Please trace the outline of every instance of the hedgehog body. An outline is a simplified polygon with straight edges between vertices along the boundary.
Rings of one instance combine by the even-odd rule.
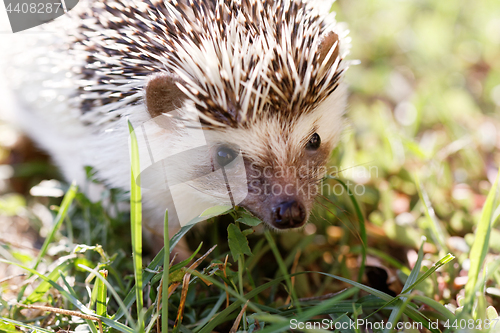
[[[344,56],[348,53],[349,41],[345,32],[330,13],[331,1],[273,0],[205,1],[201,0],[101,1],[83,1],[70,13],[32,33],[30,45],[25,34],[13,36],[23,47],[23,55],[8,59],[7,81],[13,88],[9,96],[14,102],[9,106],[15,113],[21,127],[51,154],[68,179],[83,183],[85,179],[84,166],[91,166],[108,186],[129,189],[129,171],[128,130],[125,118],[138,127],[155,119],[159,120],[147,131],[148,143],[180,152],[188,150],[196,134],[191,129],[197,127],[205,133],[206,148],[181,158],[181,166],[169,174],[169,180],[179,184],[187,173],[193,181],[191,185],[215,200],[200,196],[198,200],[208,207],[229,190],[220,183],[220,175],[202,178],[196,177],[201,170],[215,171],[238,155],[242,158],[243,170],[228,170],[224,177],[246,175],[244,190],[232,189],[231,202],[238,196],[240,204],[274,228],[283,229],[302,226],[308,218],[331,151],[338,143],[343,125],[346,94],[341,77],[347,66]],[[197,193],[179,191],[173,201],[172,194],[160,187],[144,190],[144,204],[150,220],[161,224],[164,209],[189,211]],[[169,115],[168,126],[158,126],[165,115]]]

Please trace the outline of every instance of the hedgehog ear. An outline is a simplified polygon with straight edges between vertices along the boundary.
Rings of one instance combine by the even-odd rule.
[[[333,46],[334,49],[329,57],[327,61],[327,66],[331,66],[335,61],[339,55],[339,39],[337,34],[333,32],[328,32],[323,38],[318,48],[319,59],[319,64],[321,65],[330,52]]]
[[[165,113],[169,112],[181,106],[183,101],[186,97],[178,87],[176,83],[181,81],[179,78],[172,74],[168,73],[154,74],[150,77],[145,89],[145,97],[147,110],[151,117],[153,118]]]

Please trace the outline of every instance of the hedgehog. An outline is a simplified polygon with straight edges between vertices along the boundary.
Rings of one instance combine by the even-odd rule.
[[[172,211],[170,225],[174,228],[184,224],[196,204],[206,208],[229,196],[232,204],[243,207],[273,229],[290,229],[302,227],[308,220],[331,153],[338,144],[345,124],[344,115],[347,94],[343,76],[350,63],[345,60],[350,43],[347,31],[331,11],[332,1],[304,0],[125,0],[104,1],[84,0],[66,15],[26,33],[11,36],[15,56],[3,56],[5,72],[2,90],[4,104],[21,128],[49,153],[66,178],[83,186],[92,198],[99,199],[99,185],[86,183],[85,166],[91,166],[105,186],[130,190],[129,132],[125,118],[141,131],[148,144],[163,149],[165,153],[190,151],[173,161],[168,175],[170,190],[158,173],[144,171],[142,176],[154,186],[144,185],[143,204],[149,230],[161,231],[165,209]],[[193,151],[191,144],[201,131],[206,143]],[[239,186],[224,186],[231,177],[240,181]],[[229,167],[238,158],[239,167]],[[148,153],[141,150],[141,162]],[[174,195],[173,183],[180,186]],[[220,180],[220,169],[227,182]],[[180,187],[185,179],[193,181]]]

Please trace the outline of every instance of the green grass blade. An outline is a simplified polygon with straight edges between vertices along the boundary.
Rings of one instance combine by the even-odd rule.
[[[221,323],[223,323],[230,314],[235,311],[243,304],[265,290],[276,285],[277,285],[288,278],[307,273],[319,273],[317,272],[300,272],[287,276],[280,276],[271,281],[253,289],[245,295],[239,295],[237,292],[230,288],[226,288],[224,285],[214,278],[209,276],[203,275],[196,271],[192,271],[192,274],[200,277],[211,282],[222,290],[226,291],[236,298],[236,301],[234,302],[218,314],[212,319],[211,319],[204,328],[198,332],[203,333],[209,333],[213,331],[215,327]],[[249,303],[247,306],[257,313],[262,312],[253,303]]]
[[[66,193],[63,199],[57,215],[55,219],[54,225],[50,233],[45,240],[41,248],[34,265],[33,268],[35,271],[37,269],[42,259],[47,252],[50,244],[53,240],[57,232],[61,226],[66,216],[70,206],[74,199],[76,195],[78,188],[75,183],[72,183],[69,189]],[[19,302],[23,296],[24,292],[28,285],[23,286],[18,294],[17,301]],[[34,276],[31,272],[29,277]]]
[[[475,292],[484,292],[485,286],[487,281],[488,281],[494,277],[494,274],[500,271],[500,258],[497,258],[497,259],[491,262],[489,262],[487,266],[483,269],[483,273],[481,276],[481,280],[476,285]]]
[[[224,292],[222,292],[217,301],[211,310],[209,314],[198,323],[197,328],[193,329],[193,332],[195,333],[199,331],[216,313],[224,302],[226,296]]]
[[[19,327],[23,327],[29,329],[34,331],[32,332],[43,333],[53,333],[53,331],[49,330],[36,326],[31,325],[21,322],[14,320],[8,318],[0,317],[0,321],[14,325]],[[2,326],[0,324],[0,332],[5,333],[18,333],[21,331],[18,329],[14,328],[14,330],[2,330]]]
[[[75,291],[74,290],[68,282],[63,272],[60,272],[60,276],[63,282],[67,289],[73,297],[78,298]],[[94,322],[90,320],[86,319],[85,320],[86,322],[92,332],[93,333],[98,333],[97,327],[96,327]]]
[[[300,304],[297,300],[296,292],[294,287],[293,287],[289,273],[273,238],[268,230],[266,230],[265,235],[266,239],[267,239],[269,244],[278,264],[280,270],[283,276],[288,277],[285,281],[287,285],[288,291],[291,296],[292,302],[297,308],[300,314],[301,310]]]
[[[125,313],[128,322],[132,327],[132,329],[120,323],[115,319],[111,319],[93,314],[92,315],[99,317],[101,320],[110,326],[119,330],[125,327],[127,331],[131,331],[136,333],[138,331],[135,322],[128,312],[127,310]],[[92,273],[106,285],[108,289],[111,293],[116,301],[119,305],[121,309],[126,309],[125,305],[117,293],[114,289],[109,283],[100,273],[93,269],[79,263],[78,267],[79,267],[91,273]],[[140,326],[138,329],[141,329]]]
[[[155,326],[159,313],[157,313],[155,312],[153,316],[150,319],[150,321],[148,325],[145,330],[145,333],[150,333],[152,329],[154,325]],[[156,330],[155,331],[156,333]]]
[[[144,289],[151,280],[156,274],[155,271],[158,271],[164,263],[164,257],[165,251],[163,248],[155,257],[152,261],[143,272],[143,280],[142,289]],[[190,224],[181,228],[170,240],[169,252],[171,253],[178,242],[193,226],[195,224]],[[123,302],[126,306],[124,311],[128,311],[128,308],[131,307],[135,300],[136,299],[135,286],[129,292]],[[111,318],[115,320],[119,320],[125,313],[121,307],[116,314]]]
[[[333,178],[343,186],[347,193],[355,209],[356,213],[359,223],[359,229],[362,243],[361,246],[361,253],[362,255],[360,267],[358,274],[358,282],[361,282],[364,272],[366,263],[367,247],[368,242],[367,239],[367,234],[366,230],[365,221],[359,205],[354,195],[346,184],[341,180],[337,178]]]
[[[345,327],[345,328],[337,330],[334,332],[349,333],[355,333],[355,331],[354,330],[349,328],[353,322],[353,320],[347,316],[348,315],[344,313],[343,315],[337,316],[333,314],[328,315],[333,319],[334,319],[334,323],[340,323],[341,327]]]
[[[150,333],[155,325],[156,325],[157,318],[159,314],[155,312],[151,318],[149,323],[145,330],[145,333]],[[156,332],[156,329],[153,331]]]
[[[439,268],[453,260],[455,258],[452,254],[448,254],[436,263],[418,279],[413,283],[407,287],[397,296],[388,301],[387,303],[378,310],[369,315],[367,318],[375,314],[379,311],[398,301],[400,297],[404,297],[403,295],[408,293],[409,291],[413,289],[432,274]]]
[[[309,273],[315,273],[327,276],[333,277],[333,278],[347,283],[351,285],[367,292],[382,299],[383,300],[387,301],[386,306],[392,303],[399,298],[395,297],[395,298],[385,293],[373,288],[369,287],[357,282],[341,277],[326,273],[320,272],[306,272]],[[422,323],[424,327],[425,327],[434,333],[440,332],[430,327],[430,320],[423,314],[412,307],[407,307],[405,312],[408,316],[414,320]],[[376,311],[377,313],[380,309]]]
[[[96,314],[100,316],[106,317],[107,315],[106,311],[107,309],[106,298],[107,300],[107,287],[100,278],[96,280],[95,288],[97,288],[96,310]],[[106,270],[102,270],[98,273],[105,279],[106,279],[108,274]]]
[[[411,296],[413,301],[414,300],[422,303],[432,308],[444,316],[446,319],[453,320],[456,318],[454,314],[444,306],[440,303],[428,297],[416,294],[415,294]]]
[[[200,243],[200,244],[196,250],[186,259],[181,262],[176,264],[169,268],[170,269],[170,273],[172,273],[184,267],[193,260],[196,255],[198,254],[202,247],[203,243]],[[164,258],[168,259],[169,256],[165,256]]]
[[[403,288],[405,290],[411,286],[411,285],[417,281],[418,277],[420,271],[424,253],[423,251],[423,247],[425,243],[425,237],[423,237],[422,243],[418,252],[418,257],[415,265],[407,279]],[[391,328],[396,326],[396,322],[399,318],[402,312],[402,308],[407,306],[403,303],[407,300],[404,298],[402,296],[395,306],[388,320],[388,322],[392,324]],[[391,329],[386,328],[384,332],[389,332]],[[408,291],[411,292],[411,289]]]
[[[0,259],[0,262],[11,265],[14,265],[28,271],[33,275],[37,275],[39,277],[43,280],[49,283],[52,287],[56,289],[60,292],[62,296],[72,303],[78,310],[85,314],[91,315],[95,315],[94,313],[70,293],[57,284],[56,282],[51,280],[47,277],[33,269],[18,263],[13,262],[2,259]]]
[[[52,242],[55,236],[66,216],[70,206],[74,199],[76,195],[78,188],[75,183],[72,183],[69,189],[66,193],[64,197],[57,215],[55,219],[54,225],[50,233],[45,240],[39,253],[33,269],[37,270],[39,263],[40,265],[41,260],[45,255],[47,253],[49,244]]]
[[[401,297],[401,298],[398,304],[396,305],[391,313],[390,317],[388,321],[392,324],[391,329],[387,328],[383,331],[386,332],[392,332],[396,331],[397,323],[403,314],[410,302],[412,298],[411,297]]]
[[[401,317],[404,312],[405,308],[409,305],[411,301],[415,300],[427,305],[432,308],[436,310],[443,318],[452,322],[457,319],[453,313],[440,303],[427,297],[420,295],[413,295],[405,294],[409,296],[400,298],[405,301],[400,305],[402,306],[395,307],[393,311],[397,310],[396,314],[392,322],[392,329],[385,328],[387,332],[393,332],[397,328],[396,324]]]
[[[222,283],[218,280],[211,276],[204,275],[198,271],[187,269],[186,271],[191,273],[193,275],[208,281],[212,283],[216,286],[223,290],[227,291],[227,292],[238,300],[238,302],[242,302],[241,304],[245,303],[248,299],[245,296],[247,295],[242,295],[229,286],[227,287]],[[248,303],[248,308],[252,309],[253,311],[258,312],[260,311],[258,307],[252,303]]]
[[[357,288],[353,288],[339,295],[333,297],[307,310],[293,318],[299,322],[303,322],[317,315],[330,308],[341,300],[354,295],[357,291]],[[282,332],[289,329],[290,325],[290,320],[285,320],[287,321],[282,321],[270,326],[268,326],[258,333],[275,333]]]
[[[181,228],[170,240],[169,245],[170,243],[169,249],[170,253],[171,253],[179,241],[194,225],[195,224],[190,224]],[[154,258],[156,259],[159,255],[159,254]],[[161,259],[163,260],[163,254]],[[159,252],[162,253],[162,251]]]
[[[226,320],[226,318],[247,300],[254,297],[266,289],[276,285],[280,283],[284,280],[291,277],[303,274],[309,274],[313,273],[331,277],[335,279],[349,284],[357,288],[365,291],[387,302],[393,300],[393,297],[385,293],[357,282],[334,275],[322,272],[308,271],[304,271],[285,276],[281,276],[273,280],[254,289],[242,297],[232,289],[228,288],[226,290],[238,299],[221,312],[206,325],[199,333],[210,333],[220,324]],[[414,320],[422,323],[424,327],[428,328],[431,332],[436,333],[440,332],[431,328],[429,322],[430,320],[413,307],[407,307],[405,313]],[[208,280],[223,290],[226,289],[223,284],[211,277],[203,276],[203,278]],[[194,270],[193,275],[201,276],[202,275]],[[251,303],[249,303],[249,307],[254,308],[255,306]],[[353,293],[357,293],[357,289],[353,289]],[[351,288],[349,290],[343,293],[351,292]],[[292,313],[295,314],[295,308]]]
[[[71,286],[69,282],[67,281],[66,276],[63,272],[60,272],[60,275],[63,282],[65,286],[72,296],[76,298],[78,297],[76,293],[72,287]]]
[[[438,269],[448,263],[455,259],[455,258],[452,254],[448,253],[445,257],[442,258],[437,262],[419,278],[412,284],[404,289],[401,293],[402,294],[408,293],[409,291],[413,289],[423,281],[431,275]]]
[[[416,174],[414,178],[418,194],[421,202],[424,208],[425,214],[429,221],[430,233],[432,237],[439,245],[441,250],[448,251],[445,241],[446,236],[444,231],[439,222],[431,205],[430,200],[427,194],[422,187],[420,183],[419,179]]]
[[[468,274],[468,280],[465,286],[465,298],[464,311],[471,314],[474,303],[474,298],[476,286],[481,268],[483,267],[485,258],[488,251],[491,229],[494,222],[493,217],[494,210],[498,204],[498,180],[500,176],[500,169],[496,179],[488,195],[482,211],[481,217],[476,230],[473,244],[471,248],[469,257],[470,263],[470,268]]]
[[[133,255],[134,273],[136,286],[142,286],[143,282],[142,251],[142,197],[140,185],[140,168],[139,151],[136,134],[130,121],[128,121],[130,140],[131,176],[130,207]],[[140,314],[143,308],[143,292],[142,288],[135,288],[136,295],[137,317],[141,318]],[[139,325],[142,332],[143,324],[141,321]]]
[[[25,303],[32,304],[39,301],[45,294],[49,290],[51,286],[48,282],[42,281],[35,289],[26,299]],[[47,278],[53,281],[57,281],[59,279],[61,271],[65,271],[67,270],[71,260],[77,256],[72,256],[68,256],[66,260],[65,260],[59,265],[50,272],[47,276]]]
[[[168,332],[168,297],[169,275],[169,268],[170,250],[164,255],[163,270],[163,288],[161,297],[162,299],[162,313],[161,317],[162,323],[162,327],[161,331]],[[165,213],[164,224],[164,249],[170,249],[169,242],[168,216],[168,209]]]

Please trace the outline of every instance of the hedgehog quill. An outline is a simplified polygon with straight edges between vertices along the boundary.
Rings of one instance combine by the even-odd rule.
[[[85,183],[84,166],[91,166],[106,186],[129,190],[129,172],[128,131],[124,119],[129,119],[141,132],[149,146],[161,147],[168,156],[178,153],[167,174],[170,189],[163,187],[164,180],[149,172],[151,187],[145,186],[143,198],[146,218],[150,227],[160,229],[165,208],[177,212],[171,222],[173,227],[185,223],[182,213],[193,211],[193,205],[210,206],[229,196],[233,205],[238,203],[274,229],[299,228],[307,222],[331,152],[338,143],[344,124],[343,116],[346,102],[346,88],[341,79],[349,64],[344,59],[349,49],[348,33],[330,12],[332,1],[297,0],[251,0],[229,1],[173,0],[139,1],[118,0],[114,1],[81,1],[75,9],[62,17],[37,29],[31,34],[13,36],[16,51],[3,56],[6,73],[3,77],[10,87],[6,103],[20,127],[51,155],[69,182],[74,179],[81,185]],[[98,198],[100,189],[92,183],[88,190],[90,197]],[[204,136],[204,145],[192,145],[200,131]],[[228,188],[227,177],[240,180],[240,185]],[[222,170],[226,182],[222,181],[216,170]]]

